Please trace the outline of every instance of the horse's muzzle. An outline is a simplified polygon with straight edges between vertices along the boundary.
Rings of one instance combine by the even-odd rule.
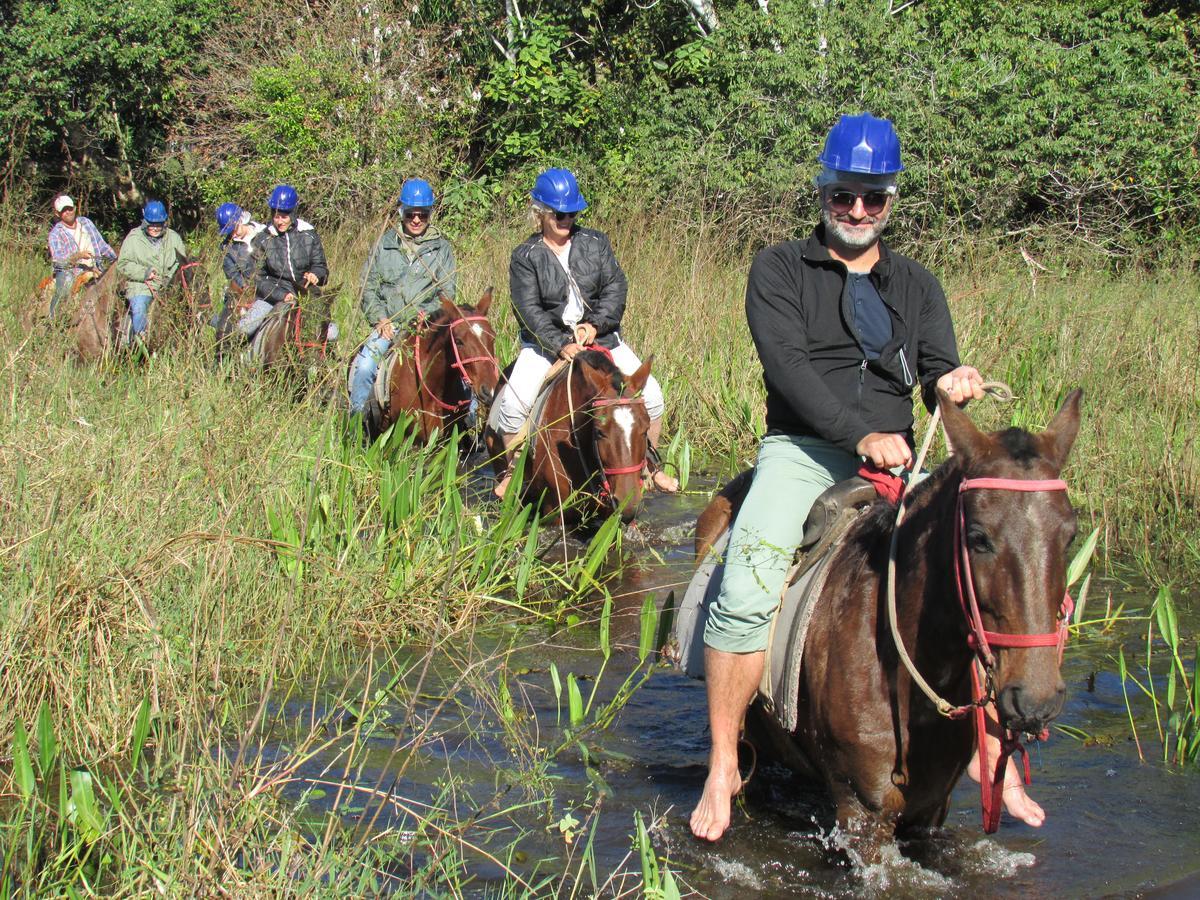
[[[493,403],[495,396],[495,392],[493,388],[485,384],[481,385],[477,393],[477,398],[481,404],[489,406]]]
[[[1060,679],[1054,690],[1048,694],[1028,689],[1019,684],[1008,685],[999,692],[997,699],[997,708],[1000,720],[1004,727],[1015,733],[1040,734],[1059,715],[1065,703],[1065,686]]]

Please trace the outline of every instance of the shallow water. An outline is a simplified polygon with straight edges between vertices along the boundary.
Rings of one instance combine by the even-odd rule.
[[[1059,722],[1094,736],[1086,743],[1056,731],[1049,742],[1030,748],[1035,783],[1030,792],[1047,808],[1047,824],[1036,830],[1005,818],[997,835],[983,836],[976,784],[963,779],[945,827],[912,850],[919,863],[895,851],[880,865],[865,867],[842,862],[831,812],[821,793],[780,771],[760,769],[728,835],[715,847],[692,840],[686,821],[704,780],[707,734],[704,686],[668,670],[659,670],[636,692],[608,731],[587,737],[592,778],[578,749],[568,748],[544,766],[553,783],[553,801],[489,819],[474,839],[497,853],[523,833],[515,871],[526,877],[561,870],[574,850],[549,823],[568,813],[583,821],[602,795],[594,846],[598,873],[637,868],[636,853],[629,859],[635,811],[657,824],[651,832],[659,857],[666,856],[684,891],[711,898],[818,896],[1133,896],[1166,886],[1163,896],[1188,896],[1200,881],[1200,770],[1182,771],[1137,759],[1113,657],[1119,644],[1136,659],[1144,652],[1144,623],[1128,623],[1107,634],[1073,639],[1063,663],[1069,698]],[[556,633],[500,631],[480,636],[434,664],[423,698],[411,715],[431,723],[431,736],[391,790],[411,802],[430,801],[450,783],[464,808],[492,801],[501,810],[538,794],[521,786],[538,759],[519,750],[525,740],[549,748],[560,738],[566,714],[556,699],[547,667],[594,676],[600,663],[594,624]],[[690,569],[691,524],[705,497],[650,497],[639,526],[647,545],[626,541],[627,556],[638,561],[614,591],[613,658],[600,681],[598,696],[608,698],[636,663],[637,617],[645,591],[654,590],[659,601],[673,588],[681,595]],[[372,787],[397,766],[392,731],[406,731],[409,711],[398,704],[381,710],[390,727],[378,729],[356,783]],[[485,681],[494,687],[499,677],[497,653],[505,653],[515,713],[507,732],[485,692],[471,691],[458,677],[464,666],[487,659]],[[1092,586],[1089,617],[1111,599],[1145,611],[1154,597],[1150,589],[1111,582]],[[502,870],[487,861],[471,865],[476,879],[467,892],[494,890]],[[1200,625],[1195,596],[1177,595],[1183,634],[1194,635]],[[373,827],[412,827],[411,821],[389,809]],[[1151,759],[1162,756],[1156,736],[1143,729],[1143,745]],[[319,755],[298,774],[315,779],[326,761]],[[300,704],[295,714],[312,716],[311,704]],[[593,683],[583,681],[585,699]]]

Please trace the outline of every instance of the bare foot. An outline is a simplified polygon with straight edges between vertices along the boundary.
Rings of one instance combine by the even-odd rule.
[[[511,475],[506,474],[495,486],[493,490],[494,495],[499,499],[503,499],[505,495],[511,479]]]
[[[732,798],[741,791],[742,781],[735,762],[731,767],[711,767],[705,784],[701,798],[690,819],[690,827],[696,837],[710,841],[717,841],[725,832],[730,825]]]
[[[1046,815],[1044,809],[1025,792],[1022,776],[1015,757],[1010,757],[1006,767],[1003,792],[1003,806],[1008,813],[1031,827],[1039,827],[1044,823]],[[968,775],[976,781],[980,781],[980,769],[978,751],[968,765]],[[992,754],[991,760],[997,758]]]

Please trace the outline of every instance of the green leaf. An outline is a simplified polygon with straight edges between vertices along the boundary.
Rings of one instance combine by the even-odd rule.
[[[48,776],[58,753],[58,745],[54,726],[48,705],[44,700],[39,709],[37,722],[38,754],[40,771],[44,777]]]
[[[150,720],[150,702],[148,696],[143,698],[134,722],[131,750],[131,764],[135,770],[138,766],[148,733]]]
[[[30,799],[36,789],[36,781],[29,752],[27,733],[22,722],[18,720],[14,724],[13,751],[13,779],[17,786],[23,799]]]
[[[85,769],[77,768],[70,771],[70,788],[71,792],[67,810],[67,818],[79,831],[82,838],[89,843],[96,841],[102,835],[105,825],[104,818],[97,802],[92,775]]]
[[[582,696],[574,673],[568,673],[567,681],[569,712],[569,720],[572,727],[577,727],[582,724],[584,715]]]
[[[639,663],[643,663],[654,648],[653,644],[657,622],[657,612],[653,592],[647,594],[644,599],[640,617],[639,650]]]
[[[606,591],[600,619],[600,632],[599,636],[601,652],[606,660],[611,656],[611,639],[610,635],[612,612],[612,599],[610,594]]]
[[[1067,585],[1068,591],[1083,574],[1091,560],[1097,544],[1100,528],[1096,527],[1087,538],[1068,566],[1067,579]]]

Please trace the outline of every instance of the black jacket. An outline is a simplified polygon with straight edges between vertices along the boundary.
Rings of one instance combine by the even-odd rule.
[[[328,267],[320,238],[309,223],[297,219],[294,226],[281,234],[271,227],[261,233],[253,242],[255,255],[259,258],[256,279],[256,297],[273,305],[282,301],[288,293],[297,294],[305,272],[311,272],[318,277],[318,285],[324,285],[328,279]]]
[[[552,355],[574,340],[573,331],[563,323],[562,316],[568,300],[569,288],[567,276],[554,254],[544,243],[540,234],[534,234],[513,251],[510,262],[510,293],[521,328],[519,337],[523,343],[535,343]],[[597,332],[596,343],[610,349],[617,347],[619,329],[626,303],[627,280],[615,258],[609,239],[602,232],[577,226],[573,229],[568,265],[580,291],[585,309],[581,322],[595,325]]]
[[[767,397],[767,431],[821,437],[854,454],[857,443],[869,432],[905,433],[911,441],[913,388],[919,379],[927,406],[933,408],[935,380],[960,364],[946,297],[935,277],[920,265],[880,244],[881,258],[869,275],[890,313],[894,333],[878,359],[868,362],[856,331],[844,264],[831,258],[824,242],[824,229],[820,225],[808,239],[781,243],[759,251],[752,265],[747,286],[746,307],[748,323],[763,366]]]

